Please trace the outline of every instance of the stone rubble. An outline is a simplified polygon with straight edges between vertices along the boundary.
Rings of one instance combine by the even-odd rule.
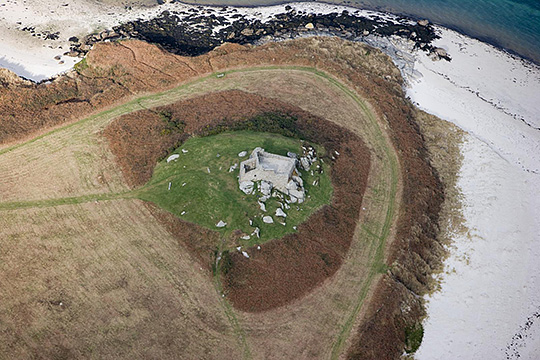
[[[248,195],[253,193],[254,187],[255,184],[251,181],[242,181],[244,182],[240,182],[239,186],[241,191]]]

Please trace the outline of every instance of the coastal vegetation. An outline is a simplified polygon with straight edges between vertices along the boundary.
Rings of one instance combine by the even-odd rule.
[[[319,358],[372,358],[386,354],[403,354],[405,325],[416,322],[423,314],[420,296],[429,286],[430,273],[438,264],[438,244],[434,235],[443,189],[431,164],[412,106],[404,99],[399,74],[388,59],[375,49],[366,57],[368,47],[335,39],[314,38],[250,47],[229,44],[198,58],[176,57],[150,45],[134,41],[100,44],[88,54],[87,67],[76,80],[64,77],[50,84],[16,90],[26,94],[57,93],[61,103],[44,103],[41,112],[26,108],[24,102],[4,102],[4,110],[23,121],[17,126],[8,121],[4,126],[0,164],[2,170],[0,233],[5,251],[1,256],[3,282],[12,284],[1,289],[7,311],[0,313],[0,320],[10,329],[24,329],[25,334],[9,331],[0,351],[12,357],[41,354],[47,357],[129,357],[138,356],[172,358],[179,353],[195,358],[203,354],[209,357],[250,358],[270,353],[293,356]],[[328,154],[341,154],[330,164],[333,190],[331,204],[323,206],[298,227],[298,232],[265,242],[249,260],[236,250],[227,253],[224,272],[212,273],[212,262],[220,232],[195,224],[138,197],[166,163],[156,165],[174,151],[224,125],[247,124],[262,113],[285,113],[301,133],[296,137],[323,146]],[[88,102],[62,102],[64,94]],[[5,100],[19,93],[6,91]],[[55,268],[55,272],[42,272],[42,268]],[[182,340],[170,334],[184,333]],[[182,185],[180,178],[171,185]]]

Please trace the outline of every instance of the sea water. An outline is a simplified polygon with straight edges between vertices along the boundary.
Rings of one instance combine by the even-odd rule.
[[[458,31],[464,34],[492,44],[518,54],[540,64],[540,0],[350,0],[352,1],[330,0],[325,2],[348,5],[361,8],[384,11],[409,16],[416,19],[425,18],[432,22]],[[183,0],[182,2],[207,5],[222,5],[255,6],[286,3],[282,0]]]

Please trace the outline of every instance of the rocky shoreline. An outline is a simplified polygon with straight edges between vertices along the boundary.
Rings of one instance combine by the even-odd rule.
[[[445,50],[432,45],[432,41],[439,38],[433,26],[426,20],[415,21],[402,17],[389,17],[382,14],[366,14],[359,11],[345,10],[328,13],[313,13],[295,9],[287,5],[284,12],[274,14],[266,19],[262,16],[256,18],[243,13],[236,8],[230,7],[217,8],[200,6],[181,11],[164,11],[157,17],[147,20],[141,19],[125,23],[108,30],[79,39],[75,37],[71,38],[71,49],[66,55],[83,57],[96,42],[124,39],[137,39],[157,44],[172,53],[184,56],[197,56],[208,52],[226,42],[241,44],[258,44],[313,35],[324,36],[336,36],[347,40],[364,42],[374,46],[388,48],[390,38],[407,43],[407,48],[420,49],[428,53],[436,60],[441,59],[452,60]],[[396,54],[395,48],[389,55]]]

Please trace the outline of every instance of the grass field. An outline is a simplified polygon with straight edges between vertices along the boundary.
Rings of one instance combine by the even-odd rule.
[[[301,154],[302,141],[274,134],[242,131],[237,131],[215,135],[190,139],[174,152],[181,157],[169,163],[164,160],[159,163],[150,182],[138,192],[138,197],[156,204],[181,218],[221,232],[223,237],[229,238],[235,230],[241,230],[243,234],[251,234],[257,226],[260,230],[260,239],[255,236],[248,240],[242,240],[237,236],[231,247],[242,246],[250,246],[283,236],[288,233],[295,231],[293,227],[303,222],[319,207],[330,202],[332,191],[328,168],[324,163],[324,173],[312,175],[307,171],[299,169],[308,197],[303,204],[292,204],[284,220],[273,215],[280,204],[277,198],[271,198],[266,201],[266,211],[262,211],[258,203],[259,192],[247,196],[238,187],[239,163],[248,158],[253,149],[259,146],[270,152],[285,156],[289,151]],[[271,224],[264,223],[261,218],[266,215],[272,216],[275,222]],[[220,221],[226,222],[227,226],[220,229],[215,226]],[[241,158],[237,155],[244,150],[249,154]],[[315,179],[320,180],[317,186],[312,185]],[[321,157],[324,153],[321,148],[318,153]],[[235,165],[233,172],[228,170]]]
[[[152,328],[159,325],[180,336],[167,338],[172,350],[177,349],[188,359],[204,353],[207,358],[277,358],[338,358],[344,349],[373,282],[384,269],[384,247],[389,238],[397,209],[396,199],[399,191],[397,158],[384,130],[384,125],[367,104],[345,85],[327,74],[314,69],[292,66],[227,70],[224,77],[208,76],[163,93],[138,98],[128,103],[44,135],[30,142],[2,150],[0,154],[0,167],[8,180],[0,183],[0,231],[3,248],[0,273],[1,297],[10,301],[1,308],[0,319],[3,348],[1,354],[14,358],[48,351],[44,344],[51,345],[50,355],[59,346],[82,349],[78,357],[124,358],[150,355],[145,348],[164,331]],[[199,267],[165,231],[157,225],[151,215],[140,209],[139,203],[122,181],[120,173],[99,133],[115,117],[135,110],[163,105],[208,92],[227,89],[240,89],[283,100],[349,128],[364,138],[373,154],[372,168],[356,235],[344,264],[330,281],[293,305],[259,314],[239,313],[228,307],[214,289],[210,278],[197,272]],[[129,274],[133,288],[117,303],[114,290],[98,292],[94,289],[119,282],[123,273]],[[152,293],[166,289],[168,302],[159,318],[154,313],[163,303],[152,303]],[[92,215],[99,203],[120,206],[114,214]],[[54,304],[65,298],[73,304],[59,316]],[[136,348],[114,353],[115,343],[137,343]],[[113,313],[138,315],[123,322],[108,317]],[[94,194],[114,200],[95,202]],[[100,258],[99,266],[89,266],[93,257]],[[103,333],[104,322],[112,322],[107,333]],[[69,339],[54,337],[70,332]],[[38,301],[43,300],[56,302],[49,306]],[[103,309],[96,320],[96,307]],[[148,297],[148,302],[136,302],[142,297]],[[156,353],[164,358],[171,353]],[[61,205],[67,197],[70,205]],[[64,216],[65,220],[59,223],[58,216]],[[220,319],[206,324],[209,319]]]

